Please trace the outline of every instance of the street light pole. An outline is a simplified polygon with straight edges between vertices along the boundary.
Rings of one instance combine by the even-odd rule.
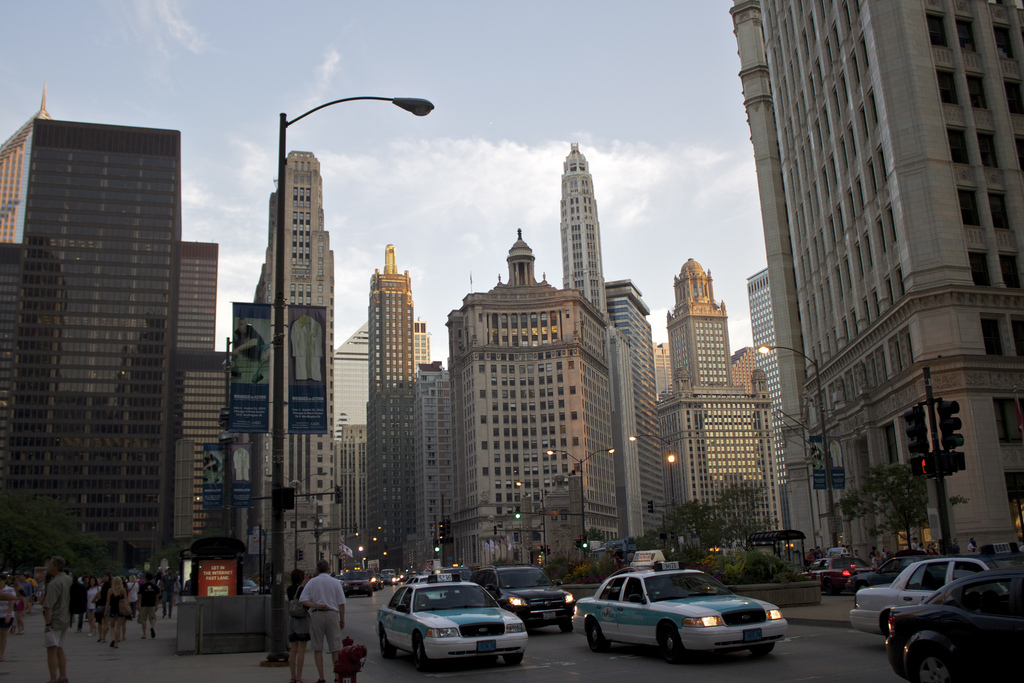
[[[828,510],[827,516],[832,543],[832,547],[839,547],[838,534],[835,528],[834,521],[834,510],[835,504],[832,471],[832,459],[827,434],[820,367],[814,359],[800,351],[791,347],[776,345],[763,345],[757,348],[759,353],[766,354],[773,350],[780,349],[788,350],[798,354],[811,363],[815,369],[816,391],[816,396],[821,432],[823,460],[825,464],[825,476]],[[813,471],[812,473],[812,487],[813,485]]]
[[[285,201],[284,190],[287,171],[286,133],[288,127],[315,112],[332,105],[357,100],[375,100],[388,101],[417,116],[426,116],[435,106],[427,100],[414,98],[351,97],[336,100],[320,105],[289,121],[285,112],[279,114],[278,181],[277,188],[273,264],[274,273],[273,330],[273,376],[271,417],[272,421],[272,489],[282,489],[284,484],[284,446],[285,442],[284,411],[285,358],[284,348],[285,306],[284,292],[285,280]],[[267,661],[288,661],[288,647],[285,636],[287,619],[283,578],[284,572],[284,510],[279,503],[272,506],[271,549],[272,574],[271,609],[271,647]]]

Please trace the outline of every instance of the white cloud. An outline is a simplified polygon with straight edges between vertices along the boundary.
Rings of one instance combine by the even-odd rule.
[[[158,19],[172,39],[186,49],[196,54],[201,53],[205,46],[205,40],[194,27],[184,19],[181,4],[178,0],[151,0]]]

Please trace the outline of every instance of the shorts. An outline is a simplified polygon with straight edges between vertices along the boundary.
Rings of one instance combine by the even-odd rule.
[[[0,618],[0,630],[9,630],[13,623],[13,616],[9,616],[4,618]]]
[[[67,635],[70,629],[63,629],[59,631],[55,631],[51,629],[49,632],[44,632],[44,645],[48,648],[53,647],[64,648]]]
[[[310,647],[315,652],[324,650],[325,640],[327,652],[338,652],[343,646],[339,612],[334,610],[323,610],[321,611],[311,611],[309,616],[310,622]]]
[[[156,605],[151,606],[139,606],[137,616],[138,622],[141,624],[145,623],[147,620],[155,622],[157,617],[156,614]]]

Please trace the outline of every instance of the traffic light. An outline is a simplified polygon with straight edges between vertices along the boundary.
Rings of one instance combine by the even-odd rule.
[[[336,485],[334,488],[335,502],[337,504],[342,504],[342,489],[340,485]]]
[[[586,551],[589,546],[588,541],[585,537],[581,539],[581,548]]]
[[[965,453],[956,451],[945,452],[938,454],[939,466],[944,476],[948,476],[965,469]]]
[[[648,500],[647,503],[647,510],[650,514],[654,512],[654,501],[652,500]]]
[[[917,477],[922,476],[933,478],[937,476],[937,470],[935,456],[930,455],[917,456],[910,459],[910,462],[913,476]]]
[[[577,548],[583,548],[583,537],[579,535],[575,541],[575,544]]]
[[[519,507],[516,507],[514,513],[514,518],[518,520],[519,519],[522,517],[521,510]]]
[[[439,541],[436,537],[434,540],[434,551],[435,553],[440,551],[440,546]]]
[[[230,408],[221,408],[219,412],[218,423],[221,430],[227,430],[229,426],[230,420]]]
[[[904,413],[904,418],[906,422],[906,433],[908,437],[908,450],[912,453],[920,453],[924,454],[929,452],[928,434],[924,404],[919,404]]]
[[[550,545],[546,545],[545,547],[545,551],[544,551],[546,555],[550,555],[551,551],[551,547]]]
[[[447,520],[443,519],[439,522],[438,540],[440,544],[444,544],[447,540]]]
[[[962,420],[955,416],[959,411],[960,407],[957,401],[944,401],[940,400],[935,403],[938,416],[938,426],[941,434],[940,441],[942,451],[954,451],[965,443],[962,435],[956,432],[962,428]]]

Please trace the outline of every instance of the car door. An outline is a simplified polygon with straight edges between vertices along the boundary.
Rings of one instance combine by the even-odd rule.
[[[904,588],[899,591],[896,605],[901,606],[920,604],[926,598],[944,586],[947,581],[947,573],[950,565],[950,561],[924,562],[914,570]]]
[[[620,605],[620,593],[627,577],[626,575],[611,578],[599,595],[594,596],[594,608],[593,615],[599,622],[602,632],[607,639],[618,639],[618,621],[617,617]]]
[[[654,643],[654,624],[648,624],[649,618],[650,603],[645,593],[643,583],[639,577],[629,576],[626,581],[622,590],[615,613],[618,637],[624,642],[635,643]]]
[[[413,588],[410,584],[399,589],[392,598],[388,605],[383,621],[385,631],[391,644],[400,649],[411,652],[411,645],[413,626],[413,620],[411,614],[411,608]]]
[[[972,659],[985,664],[986,669],[993,671],[1010,671],[1019,667],[1019,654],[1021,638],[1024,633],[1024,608],[1022,590],[1023,580],[1018,577],[987,578],[984,573],[978,573],[977,580],[963,585],[960,603],[970,615],[969,621],[958,625],[955,634],[955,645],[964,652],[969,652]]]

